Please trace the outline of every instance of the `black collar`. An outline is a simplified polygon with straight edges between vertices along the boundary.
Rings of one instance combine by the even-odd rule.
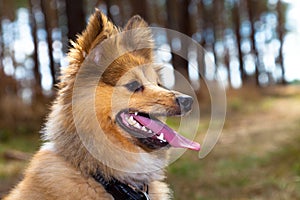
[[[144,186],[144,188],[135,188],[121,182],[114,178],[107,182],[101,173],[97,173],[97,174],[92,177],[103,186],[107,192],[111,194],[114,198],[116,200],[150,200],[148,193],[148,185]]]

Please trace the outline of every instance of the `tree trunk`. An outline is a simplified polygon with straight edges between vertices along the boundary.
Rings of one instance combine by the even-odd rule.
[[[111,20],[113,21],[113,18],[110,11],[111,5],[111,0],[104,0],[105,3],[107,8],[107,17]]]
[[[0,73],[2,72],[4,73],[3,65],[2,61],[4,57],[4,49],[3,36],[2,27],[3,11],[3,2],[4,4],[3,0],[0,0]]]
[[[193,35],[192,34],[190,23],[190,16],[188,8],[190,3],[190,0],[183,0],[182,3],[182,8],[179,3],[178,7],[181,7],[182,11],[182,13],[178,12],[179,16],[179,31],[189,36]],[[184,56],[187,58],[183,58],[179,56],[175,56],[173,61],[179,64],[175,65],[177,64],[174,65],[175,69],[176,70],[180,72],[187,80],[189,80],[188,69],[188,59],[187,61],[188,55],[188,46],[185,45],[187,44],[182,44],[181,47],[183,51],[186,55]]]
[[[259,59],[259,55],[256,44],[255,37],[255,29],[254,25],[255,21],[254,16],[254,10],[253,12],[254,7],[253,2],[250,1],[252,0],[247,0],[248,13],[251,26],[251,33],[250,37],[252,45],[252,52],[254,52],[255,58],[255,77],[256,85],[259,86],[260,86],[259,81],[259,70],[260,64]]]
[[[281,82],[282,84],[286,84],[287,83],[285,79],[285,70],[283,54],[283,47],[285,31],[284,22],[284,18],[282,9],[283,9],[281,0],[279,0],[277,4],[278,22],[277,30],[280,43],[280,47],[279,52],[278,61],[280,65],[282,74],[281,77]]]
[[[1,7],[2,16],[3,16],[11,21],[15,21],[16,17],[16,11],[15,13],[16,7],[16,1],[8,0],[0,0],[2,1],[1,4],[2,4]]]
[[[68,25],[68,36],[69,40],[76,40],[76,35],[80,33],[83,30],[85,26],[85,16],[83,6],[84,8],[83,0],[76,0],[76,2],[73,0],[66,0],[66,9]]]
[[[34,7],[37,5],[34,5],[34,1],[33,0],[29,0],[30,15],[31,31],[33,39],[34,47],[33,57],[34,63],[34,68],[33,70],[35,79],[35,83],[36,83],[34,88],[35,98],[38,99],[42,96],[42,90],[41,75],[39,69],[38,50],[38,46],[37,27],[37,23],[35,18],[35,14]]]
[[[237,1],[234,6],[233,11],[233,16],[234,26],[235,34],[237,39],[238,53],[239,65],[241,76],[242,82],[244,82],[246,78],[246,73],[244,67],[243,57],[243,53],[241,47],[241,42],[240,27],[241,23],[240,16],[240,12],[239,7],[240,9],[240,5],[239,1]]]
[[[222,33],[222,23],[220,17],[222,17],[222,5],[223,1],[217,0],[213,0],[213,9],[212,11],[216,14],[212,15],[213,17],[213,34],[212,49],[214,57],[215,69],[215,76],[216,76],[218,68],[219,63],[219,59],[217,54],[216,51],[216,43],[220,37]]]
[[[206,69],[205,62],[205,48],[206,42],[204,37],[202,36],[200,44],[203,49],[201,49],[197,52],[199,52],[198,56],[197,54],[198,68],[200,75],[204,80],[205,76],[205,67]],[[198,10],[199,10],[198,14],[200,19],[202,23],[200,25],[200,31],[201,31],[203,35],[206,28],[205,26],[204,13],[204,8],[203,1],[200,1],[199,3]],[[201,78],[200,79],[201,81]],[[201,86],[201,83],[200,84]]]
[[[45,17],[45,27],[47,34],[47,38],[48,52],[50,63],[50,70],[53,81],[53,86],[57,83],[56,72],[57,67],[54,65],[56,65],[54,61],[53,54],[53,48],[52,43],[53,45],[52,34],[52,28],[50,22],[53,19],[54,15],[53,17],[50,13],[50,4],[49,6],[50,1],[41,0],[41,7]]]
[[[4,67],[2,61],[4,57],[4,48],[3,39],[2,35],[3,37],[2,28],[2,24],[0,23],[0,78],[1,76],[0,81],[0,96],[1,96],[5,94],[5,88],[4,86],[6,85],[4,80],[6,77],[5,73],[4,72]],[[0,21],[1,23],[2,21],[2,17],[3,9],[2,11],[3,6],[3,2],[4,1],[0,0]]]
[[[190,0],[183,0],[183,3],[178,3],[178,1],[167,0],[168,20],[168,28],[177,30],[182,33],[190,36],[191,35],[190,20],[190,16],[188,11],[188,7],[190,2]],[[180,56],[176,54],[175,50],[174,50],[171,45],[172,53],[172,64],[174,69],[177,73],[173,74],[175,75],[175,87],[179,90],[185,90],[182,83],[180,81],[179,83],[180,77],[179,73],[180,74],[187,80],[189,80],[188,69],[188,61]],[[179,51],[183,52],[185,57],[187,58],[188,50],[186,44],[181,44],[181,48]],[[168,38],[170,42],[168,43],[172,44],[172,42],[175,38],[171,38],[169,35]],[[176,18],[176,14],[178,18],[177,20]],[[178,23],[175,22],[178,21]]]
[[[148,22],[149,18],[148,20],[147,7],[147,1],[143,0],[130,0],[130,3],[133,9],[133,13],[136,14],[140,15],[140,16]]]

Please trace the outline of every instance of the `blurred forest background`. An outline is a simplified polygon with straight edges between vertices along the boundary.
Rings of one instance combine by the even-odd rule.
[[[215,79],[218,72],[228,91],[228,112],[223,134],[217,147],[206,159],[199,161],[196,154],[189,152],[169,168],[169,181],[177,199],[300,199],[300,121],[299,88],[300,72],[297,56],[292,59],[289,53],[296,55],[298,49],[293,47],[293,43],[299,44],[299,29],[295,26],[297,22],[288,20],[288,12],[293,6],[290,1],[274,0],[111,0],[0,0],[0,198],[19,180],[31,154],[40,146],[39,131],[55,93],[55,85],[58,80],[60,67],[67,67],[66,55],[70,45],[69,40],[75,40],[77,34],[83,30],[90,15],[96,7],[103,11],[116,25],[123,26],[132,15],[139,14],[152,26],[169,28],[188,35],[204,47],[206,51],[204,55],[195,55],[193,49],[188,50],[188,62],[172,52],[160,59],[187,78],[199,94],[199,100],[203,99],[202,87],[199,74],[209,80]],[[200,142],[209,124],[209,111],[203,115],[197,138]],[[175,51],[181,48],[179,38],[164,38],[172,44],[163,48]],[[165,83],[170,87],[177,83],[174,75],[169,74],[171,82]],[[216,63],[215,67],[209,64],[209,59]]]

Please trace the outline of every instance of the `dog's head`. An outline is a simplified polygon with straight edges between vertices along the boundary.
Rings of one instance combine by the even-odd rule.
[[[199,150],[199,144],[193,142],[185,138],[177,133],[162,122],[156,119],[161,116],[180,116],[188,113],[191,109],[193,101],[191,97],[178,92],[167,89],[162,86],[158,72],[160,67],[153,63],[153,56],[152,49],[154,45],[152,35],[146,22],[138,16],[132,17],[123,30],[120,29],[113,25],[100,11],[96,11],[94,15],[92,16],[86,29],[80,37],[73,44],[74,48],[69,52],[70,62],[70,67],[65,70],[62,77],[61,92],[65,88],[74,87],[75,81],[80,82],[79,90],[71,90],[80,94],[75,99],[81,99],[76,102],[73,101],[73,107],[80,110],[76,113],[80,116],[79,127],[92,127],[90,118],[93,117],[88,107],[92,106],[95,110],[97,121],[101,128],[101,133],[95,133],[94,137],[101,139],[94,139],[102,144],[96,144],[102,159],[109,163],[111,155],[117,153],[112,149],[119,149],[125,152],[136,153],[143,153],[156,156],[153,160],[157,160],[158,152],[163,152],[171,146],[175,147]],[[83,94],[90,88],[95,86],[95,90],[90,90],[94,93],[93,100],[94,104],[90,103],[91,96]],[[127,158],[125,154],[123,160],[130,162],[135,159],[131,154]],[[96,86],[90,83],[93,77],[97,80]],[[87,128],[86,132],[93,132],[92,128]],[[124,168],[128,163],[120,162],[124,164]],[[82,80],[79,78],[82,73]],[[119,155],[120,160],[123,155]],[[148,164],[144,162],[140,165]],[[104,137],[109,140],[103,140]]]

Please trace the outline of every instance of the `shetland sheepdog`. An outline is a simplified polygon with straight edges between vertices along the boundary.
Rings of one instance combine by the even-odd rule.
[[[90,18],[86,28],[73,44],[68,54],[69,66],[62,70],[56,99],[53,103],[42,133],[45,142],[32,159],[24,175],[23,179],[4,200],[36,200],[115,199],[149,199],[154,200],[170,199],[172,195],[168,186],[165,182],[164,168],[168,163],[168,149],[172,147],[199,150],[201,145],[182,136],[157,118],[171,116],[182,116],[189,112],[192,107],[193,99],[189,96],[163,87],[159,75],[159,67],[154,63],[153,46],[153,36],[147,23],[140,16],[133,16],[123,28],[116,27],[101,11],[97,10]]]

